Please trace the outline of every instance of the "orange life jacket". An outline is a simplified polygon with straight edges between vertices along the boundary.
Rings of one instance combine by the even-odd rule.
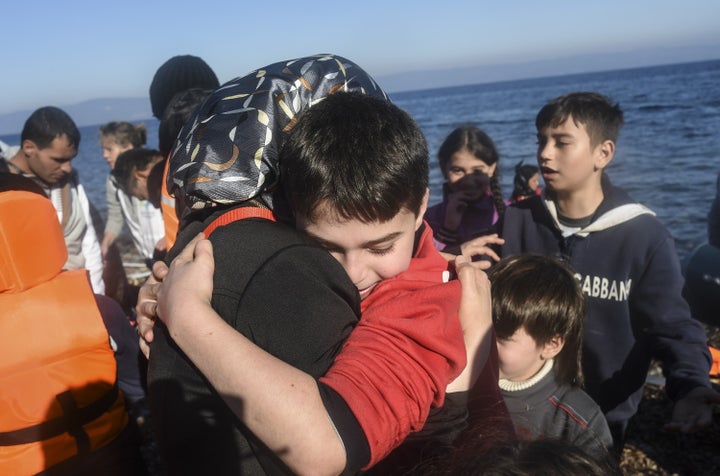
[[[31,192],[0,192],[0,474],[35,474],[79,454],[85,454],[112,442],[128,424],[123,396],[116,387],[116,364],[112,349],[85,270],[60,272],[68,254],[54,208],[47,198]]]
[[[715,348],[709,345],[709,350],[711,354],[712,360],[712,364],[709,373],[710,376],[720,376],[720,349]]]
[[[161,208],[165,229],[165,238],[167,251],[171,249],[175,242],[179,226],[179,220],[177,216],[175,204],[175,199],[169,192],[167,188],[167,178],[169,163],[169,156],[165,162],[161,191]]]

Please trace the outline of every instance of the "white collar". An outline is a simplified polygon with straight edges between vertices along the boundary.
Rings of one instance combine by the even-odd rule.
[[[500,378],[498,384],[501,390],[510,392],[524,390],[531,387],[536,384],[550,372],[553,367],[554,359],[549,359],[534,376],[529,379],[522,381],[512,381]]]

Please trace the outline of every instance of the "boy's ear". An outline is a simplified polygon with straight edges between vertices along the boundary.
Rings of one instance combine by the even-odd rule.
[[[541,354],[544,360],[547,360],[555,357],[562,349],[564,345],[564,339],[559,335],[557,335],[544,345]]]
[[[429,200],[429,188],[427,188],[421,205],[416,218],[415,230],[417,231],[420,227],[423,222],[424,216],[427,209],[428,204]]]
[[[606,140],[599,144],[596,148],[595,154],[594,165],[596,170],[601,170],[605,168],[611,161],[614,156],[615,148],[615,143],[610,140]]]

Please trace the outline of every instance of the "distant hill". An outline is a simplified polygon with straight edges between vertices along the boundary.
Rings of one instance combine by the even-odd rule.
[[[76,104],[62,107],[73,119],[79,127],[102,124],[114,120],[123,120],[131,122],[143,121],[153,117],[151,111],[149,98],[104,98],[89,100]],[[32,111],[18,111],[0,116],[0,135],[16,134],[21,131],[25,121]]]
[[[420,71],[376,76],[378,83],[389,93],[501,81],[559,76],[563,75],[614,70],[717,59],[720,45],[715,44],[690,47],[672,47],[630,51],[622,53],[599,54],[538,60],[533,62],[509,63],[478,66],[471,65],[449,69]],[[112,120],[143,121],[152,118],[149,98],[109,98],[95,99],[62,108],[69,113],[79,127],[103,124]],[[31,111],[17,111],[12,113],[0,115],[0,135],[18,134]]]
[[[683,47],[652,48],[621,53],[595,54],[514,63],[510,62],[487,65],[472,65],[447,69],[408,72],[376,77],[378,83],[389,93],[428,89],[523,79],[528,79],[559,76],[571,74],[588,73],[681,63],[686,63],[719,59],[720,44],[699,45],[701,46]]]

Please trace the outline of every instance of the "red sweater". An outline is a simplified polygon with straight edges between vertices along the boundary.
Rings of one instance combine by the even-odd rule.
[[[415,254],[407,271],[391,279],[382,282],[362,303],[362,317],[328,372],[320,381],[332,388],[344,399],[363,429],[370,447],[371,459],[366,468],[376,463],[402,442],[409,433],[420,430],[426,421],[431,405],[442,406],[447,384],[459,375],[466,364],[466,353],[458,315],[461,287],[458,281],[446,282],[448,263],[434,248],[431,228],[426,225]]]

